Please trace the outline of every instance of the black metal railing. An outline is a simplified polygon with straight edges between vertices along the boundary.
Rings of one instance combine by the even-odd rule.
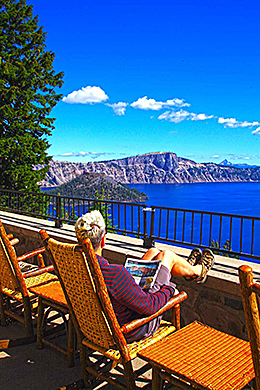
[[[75,223],[79,216],[86,213],[91,210],[97,209],[101,211],[104,217],[108,231],[132,235],[145,239],[147,236],[147,225],[143,223],[146,219],[143,215],[145,205],[138,203],[130,203],[106,200],[89,199],[72,197],[55,195],[46,193],[29,193],[11,190],[4,190],[0,189],[0,209],[17,213],[25,214],[35,217],[39,217],[55,221],[55,227],[61,227],[64,222],[69,223]]]
[[[151,211],[150,232],[149,237],[154,240],[183,245],[189,247],[197,246],[201,248],[211,247],[217,253],[222,253],[234,258],[245,257],[253,259],[260,260],[260,225],[260,217],[245,216],[232,214],[172,208],[151,206]]]
[[[183,209],[153,206],[149,207],[145,204],[121,202],[99,199],[88,199],[54,195],[46,193],[30,193],[0,189],[0,209],[55,221],[55,227],[61,227],[63,223],[75,223],[78,217],[93,209],[97,209],[101,211],[105,219],[108,231],[142,238],[145,247],[153,246],[155,240],[162,242],[189,247],[211,247],[216,253],[223,254],[235,258],[248,258],[260,261],[260,218],[256,217]]]

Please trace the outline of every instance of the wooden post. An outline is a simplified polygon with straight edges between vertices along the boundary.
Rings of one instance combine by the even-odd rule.
[[[172,314],[172,322],[176,329],[176,330],[180,330],[180,304],[177,304],[177,305],[173,307]]]
[[[44,268],[45,266],[45,264],[42,254],[38,254],[37,259],[38,267],[40,268]]]
[[[243,305],[244,309],[247,328],[251,349],[254,366],[255,374],[256,390],[260,390],[260,327],[259,312],[257,302],[256,294],[252,291],[253,283],[253,275],[252,268],[247,265],[243,265],[239,267],[239,275],[241,292]]]

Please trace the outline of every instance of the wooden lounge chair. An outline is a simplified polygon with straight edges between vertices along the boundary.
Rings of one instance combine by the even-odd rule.
[[[253,276],[253,272],[251,267],[247,265],[243,265],[239,267],[239,274],[240,284],[243,306],[245,314],[245,318],[252,355],[255,373],[255,385],[254,389],[260,390],[260,324],[258,304],[258,296],[260,293],[260,284],[255,282],[254,284]]]
[[[57,280],[57,277],[47,271],[53,270],[53,266],[42,268],[29,272],[22,273],[19,264],[24,264],[25,260],[37,255],[41,255],[45,250],[44,248],[37,249],[34,251],[19,257],[18,258],[12,245],[13,241],[9,239],[0,220],[0,320],[1,325],[6,325],[6,320],[8,316],[24,324],[26,336],[33,336],[32,309],[32,301],[36,294],[29,292],[28,288],[34,286],[47,283],[52,280]]]
[[[120,328],[112,306],[99,264],[89,239],[84,240],[83,246],[62,243],[50,238],[45,230],[41,230],[40,235],[49,254],[65,294],[79,342],[81,363],[84,383],[86,387],[90,386],[92,377],[108,382],[117,388],[130,390],[137,389],[135,379],[138,373],[133,371],[132,361],[141,349],[167,336],[180,328],[180,318],[179,303],[187,298],[187,294],[183,291],[174,297],[160,310],[152,316],[136,320]],[[173,307],[173,323],[163,323],[155,335],[139,342],[127,344],[124,334],[139,327],[150,320],[163,313]],[[93,364],[89,358],[93,351],[98,351],[109,363],[112,369],[120,362],[123,367],[126,386],[115,380],[112,373],[105,367],[97,367],[98,363]]]

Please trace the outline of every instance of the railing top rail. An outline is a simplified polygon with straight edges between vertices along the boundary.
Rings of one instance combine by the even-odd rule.
[[[0,192],[19,193],[17,194],[26,195],[34,195],[43,197],[44,196],[53,197],[57,197],[63,199],[72,199],[81,201],[98,203],[117,204],[137,206],[144,208],[146,208],[147,204],[141,202],[139,203],[135,202],[119,201],[108,200],[104,199],[86,198],[77,197],[61,195],[53,194],[48,194],[48,192],[42,192],[38,193],[22,191],[5,189],[0,189]]]
[[[147,205],[143,203],[138,203],[123,201],[117,201],[101,199],[89,198],[84,198],[68,196],[56,195],[54,196],[58,196],[63,199],[71,199],[88,202],[99,203],[116,204],[129,205],[143,207],[147,207]],[[44,193],[47,195],[49,194]]]
[[[238,218],[249,219],[259,220],[260,222],[260,217],[251,216],[234,214],[230,213],[223,213],[207,211],[197,210],[190,209],[174,208],[163,206],[153,206],[155,205],[151,206],[150,205],[151,209],[157,210],[156,209],[175,211],[186,212],[207,215],[212,215],[226,217]]]

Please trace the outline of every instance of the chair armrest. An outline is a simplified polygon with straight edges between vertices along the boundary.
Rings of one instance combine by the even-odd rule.
[[[43,247],[41,248],[40,248],[26,254],[22,255],[18,257],[17,258],[18,261],[24,261],[28,259],[37,255],[45,252],[45,248]]]
[[[130,332],[136,329],[152,320],[157,317],[161,315],[165,312],[177,305],[179,305],[182,301],[186,300],[188,296],[186,292],[182,291],[176,295],[171,298],[162,308],[155,313],[148,317],[146,317],[134,320],[129,323],[124,325],[121,327],[121,331],[125,334]]]
[[[8,234],[7,237],[9,240],[12,246],[17,245],[15,244],[19,243],[19,239],[18,238],[14,238],[13,234]]]
[[[11,239],[10,240],[10,244],[13,246],[19,243],[19,239],[17,238],[13,238]]]
[[[259,295],[260,295],[260,284],[257,282],[255,282],[252,286],[252,291]]]
[[[23,274],[23,278],[26,278],[24,279],[31,277],[38,276],[44,273],[54,271],[54,269],[53,265],[48,266],[43,268],[38,268],[40,269],[36,270],[29,272]]]

